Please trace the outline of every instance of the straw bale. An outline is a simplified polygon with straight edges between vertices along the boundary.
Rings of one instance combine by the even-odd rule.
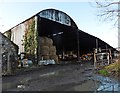
[[[50,56],[50,59],[55,60],[55,62],[58,62],[58,56],[57,55],[54,55]]]
[[[47,46],[41,46],[40,49],[40,54],[43,55],[49,55],[49,47]]]

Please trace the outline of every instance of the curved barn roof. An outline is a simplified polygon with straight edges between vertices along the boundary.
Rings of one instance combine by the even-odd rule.
[[[38,16],[39,14],[49,11],[50,12],[50,11],[58,12],[65,15],[67,18],[70,19],[70,23],[71,23],[71,25],[68,25],[74,27],[74,28],[78,28],[76,24],[72,18],[64,12],[54,9],[51,8],[50,9],[45,9],[35,14],[35,15],[34,15],[29,18],[14,26],[15,26],[6,31],[5,32],[9,31],[11,29],[12,29],[17,26],[25,22],[25,21],[28,21],[29,19],[33,18],[33,17]],[[40,15],[40,17],[43,17],[43,16]],[[46,19],[49,19],[49,18],[46,18]],[[64,25],[67,25],[63,23]],[[52,12],[51,12],[52,15]],[[44,17],[45,18],[45,17]],[[53,21],[53,20],[52,20]],[[55,21],[55,20],[54,20]],[[56,21],[57,22],[57,21]],[[59,23],[60,23],[60,22]],[[62,22],[61,22],[62,23]]]
[[[73,26],[72,27],[78,28],[76,24],[71,17],[64,12],[54,9],[46,9],[41,11],[37,14],[41,17],[44,18],[54,21],[55,21],[62,24],[69,26]]]
[[[63,44],[66,49],[67,50],[72,49],[76,49],[77,44],[76,40],[77,42],[77,30],[79,33],[79,42],[80,46],[79,44],[80,49],[84,50],[85,51],[93,50],[93,48],[96,48],[96,38],[98,41],[98,48],[102,48],[105,49],[107,45],[107,48],[113,48],[113,50],[115,50],[114,48],[105,42],[98,38],[83,31],[78,29],[77,25],[76,24],[70,16],[63,12],[55,9],[45,9],[38,13],[38,14],[41,18],[41,23],[42,29],[40,30],[40,34],[44,36],[47,36],[58,33],[63,32],[64,34],[61,41],[64,41],[58,43],[58,39],[62,38],[60,37],[62,36],[53,37],[54,41],[55,43],[56,41],[56,46],[62,49],[63,46]],[[67,18],[68,19],[70,23],[66,24],[65,22]],[[61,16],[63,17],[62,21],[59,21]],[[48,21],[49,19],[49,23]],[[47,25],[47,29],[46,27]],[[60,25],[61,24],[63,25]]]
[[[88,50],[92,49],[91,50],[96,47],[95,42],[96,39],[98,39],[98,43],[99,43],[98,45],[103,48],[107,47],[106,46],[106,45],[110,48],[111,48],[115,49],[114,48],[105,42],[98,38],[83,31],[78,29],[77,25],[76,24],[72,18],[64,12],[54,9],[47,9],[43,10],[39,12],[31,17],[20,23],[13,27],[13,28],[36,16],[40,17],[41,21],[41,26],[45,29],[41,29],[45,31],[42,32],[41,30],[40,33],[42,35],[47,35],[45,36],[50,35],[56,33],[64,32],[64,39],[63,37],[64,41],[64,46],[66,46],[66,48],[72,48],[70,49],[75,48],[76,50],[77,42],[74,42],[78,39],[76,38],[77,36],[77,30],[79,33],[79,42],[80,40],[79,44],[81,45],[79,45],[82,50]],[[63,43],[59,43],[58,46],[59,48]],[[56,41],[56,45],[58,42],[59,41]],[[58,30],[59,28],[60,30],[60,31]],[[47,29],[46,27],[47,24]],[[54,38],[57,39],[59,38]],[[61,48],[63,47],[62,45]],[[48,21],[49,19],[49,23]]]

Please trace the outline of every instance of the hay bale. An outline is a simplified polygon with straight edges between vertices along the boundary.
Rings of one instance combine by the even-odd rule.
[[[47,45],[48,46],[53,45],[53,40],[47,37],[43,37],[45,41],[45,45]]]
[[[51,51],[53,52],[49,52],[49,54],[50,56],[55,55],[56,55],[56,51]]]
[[[58,56],[56,55],[51,55],[50,58],[51,60],[55,60],[55,62],[58,62]]]
[[[42,56],[43,58],[43,60],[49,60],[50,59],[49,55]]]
[[[40,54],[43,55],[49,55],[49,47],[47,46],[41,46],[40,49]]]
[[[40,46],[45,45],[45,39],[43,37],[39,37],[39,44],[42,45]]]
[[[49,45],[53,45],[53,40],[49,38]]]
[[[54,46],[50,46],[49,49],[49,54],[52,55],[56,55],[56,47]]]
[[[39,37],[39,42],[40,46],[49,46],[53,45],[53,40],[47,37]]]
[[[56,51],[56,47],[54,46],[49,46],[50,51]]]

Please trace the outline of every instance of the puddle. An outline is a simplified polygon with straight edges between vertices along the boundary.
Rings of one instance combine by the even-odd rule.
[[[94,77],[94,79],[100,82],[99,89],[98,87],[97,91],[120,91],[120,83],[116,80],[108,77],[98,76],[98,75]]]
[[[84,86],[83,84],[79,86],[77,86],[76,85],[75,90],[79,89],[82,90],[87,90],[85,91],[90,90],[92,90],[92,88],[90,89],[87,87],[91,87],[89,85],[93,86],[91,85],[95,84],[97,86],[93,88],[96,89],[93,91],[120,91],[120,82],[117,82],[119,81],[111,78],[98,75],[92,74],[94,73],[92,73],[88,71],[92,69],[85,69],[84,76],[87,77],[88,77],[88,81],[84,83]],[[93,80],[93,82],[90,81]]]
[[[93,77],[88,77],[90,75],[88,73],[88,76],[85,76],[89,78],[85,81],[86,82],[81,83],[78,85],[76,85],[69,89],[69,91],[93,91],[93,93],[100,92],[102,93],[102,91],[109,91],[114,92],[118,91],[116,92],[120,91],[120,84],[117,80],[107,77],[97,75],[91,76]]]
[[[114,84],[106,83],[102,83],[97,90],[98,91],[120,91],[119,88],[119,84]]]

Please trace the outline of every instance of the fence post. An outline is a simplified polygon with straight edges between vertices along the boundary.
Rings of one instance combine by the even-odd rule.
[[[109,56],[110,54],[108,52],[107,58],[108,62],[108,66],[110,63],[110,57]]]
[[[109,49],[110,56],[110,60],[112,63],[112,58],[111,49]]]
[[[95,49],[93,54],[94,58],[94,69],[96,69],[96,56]]]

